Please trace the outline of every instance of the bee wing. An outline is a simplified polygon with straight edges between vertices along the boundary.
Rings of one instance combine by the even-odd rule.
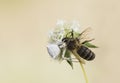
[[[47,50],[50,56],[55,59],[60,55],[61,51],[61,50],[57,44],[50,44],[48,45],[47,46]]]
[[[80,33],[78,39],[79,39],[81,43],[87,40],[90,40],[94,38],[90,38],[90,34],[92,29],[89,27],[90,28],[86,28],[83,32]],[[88,35],[89,35],[89,36],[88,37]]]

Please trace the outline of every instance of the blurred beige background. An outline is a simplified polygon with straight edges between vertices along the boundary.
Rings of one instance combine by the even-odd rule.
[[[47,52],[46,47],[48,38],[48,34],[49,30],[53,29],[57,20],[61,19],[69,21],[74,20],[78,20],[80,23],[82,28],[80,29],[82,30],[88,27],[92,27],[95,39],[97,39],[93,42],[101,48],[93,50],[96,54],[96,58],[93,62],[88,62],[85,66],[86,71],[88,75],[89,83],[120,83],[120,65],[119,67],[120,59],[119,61],[120,55],[119,47],[120,45],[120,39],[119,34],[120,36],[120,1],[118,0],[0,0],[0,83],[74,83],[85,83],[81,69],[78,63],[74,63],[74,70],[72,70],[70,66],[65,62],[59,63],[51,59]]]

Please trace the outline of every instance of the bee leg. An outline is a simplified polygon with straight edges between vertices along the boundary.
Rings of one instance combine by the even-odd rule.
[[[68,58],[65,57],[66,48],[64,48],[62,55],[62,58],[63,60]]]
[[[87,40],[83,42],[81,43],[84,44],[87,42],[90,42],[94,40],[95,39],[89,39],[91,40]]]
[[[74,62],[81,62],[76,59],[76,58],[72,58],[71,61]]]
[[[74,60],[70,60],[73,62],[79,63],[81,61],[75,60],[77,61]]]
[[[74,62],[81,62],[79,61],[75,58],[70,59],[72,58],[67,58],[65,57],[62,59],[67,60]]]

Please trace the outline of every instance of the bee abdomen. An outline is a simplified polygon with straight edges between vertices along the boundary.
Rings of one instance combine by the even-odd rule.
[[[82,57],[84,59],[89,61],[94,59],[95,57],[95,55],[91,50],[84,46],[81,46],[77,51],[77,52],[81,58]]]

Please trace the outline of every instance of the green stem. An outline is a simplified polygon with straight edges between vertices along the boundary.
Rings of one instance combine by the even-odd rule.
[[[83,64],[80,62],[81,67],[83,72],[86,83],[88,83],[88,80],[87,75],[84,68]]]

